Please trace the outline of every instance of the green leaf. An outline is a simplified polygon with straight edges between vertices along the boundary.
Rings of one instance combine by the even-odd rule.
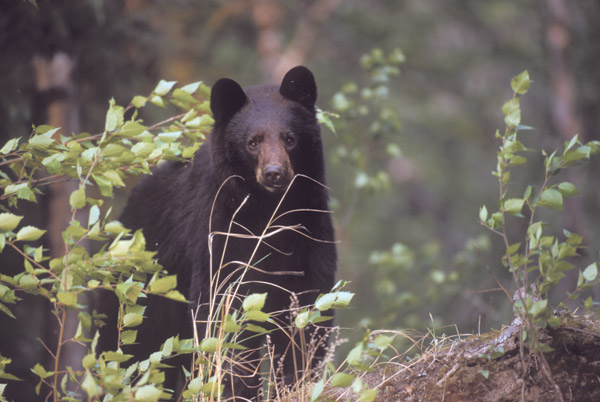
[[[486,222],[488,216],[488,212],[486,207],[485,205],[480,208],[479,217],[481,222]]]
[[[92,174],[92,177],[96,183],[99,189],[102,196],[112,198],[113,194],[112,190],[113,186],[111,180],[108,179],[102,175],[94,174]]]
[[[157,95],[162,96],[166,95],[173,87],[176,83],[176,81],[169,81],[161,80],[156,87],[153,92],[153,93]]]
[[[15,215],[11,213],[0,213],[0,233],[10,232],[15,229],[23,218],[22,216]]]
[[[175,301],[183,302],[187,302],[184,295],[179,292],[180,291],[175,290],[171,290],[164,294],[164,297],[168,298]]]
[[[489,375],[489,370],[480,370],[479,373],[486,379],[488,379]]]
[[[6,142],[4,146],[0,149],[0,154],[7,154],[13,151],[17,148],[20,137],[18,137],[10,140]]]
[[[122,332],[121,337],[121,343],[124,345],[132,344],[135,343],[137,335],[138,330],[127,330]]]
[[[561,210],[563,206],[563,199],[562,194],[557,190],[552,188],[550,189],[546,189],[540,196],[536,204],[542,206],[558,210]]]
[[[60,291],[57,293],[57,297],[59,301],[59,302],[69,307],[76,307],[77,303],[77,293],[73,292],[66,292]]]
[[[122,137],[134,137],[140,134],[146,130],[146,127],[137,121],[128,121],[123,124],[121,128],[117,134]]]
[[[596,279],[598,275],[598,271],[597,264],[594,262],[586,268],[583,272],[583,277],[586,281],[590,282],[595,280]]]
[[[577,144],[578,140],[578,134],[574,135],[567,145],[566,144],[564,152],[566,152],[570,150],[573,146]]]
[[[152,384],[148,384],[138,388],[135,394],[135,401],[142,402],[157,402],[160,398],[162,394],[162,391]]]
[[[1,303],[0,304],[0,311],[4,313],[10,317],[14,319],[16,319],[16,315],[15,317],[13,313],[12,313],[8,307]]]
[[[189,382],[188,386],[188,390],[195,394],[199,393],[203,384],[202,379],[201,377],[197,377],[195,378]]]
[[[270,315],[266,313],[259,310],[248,310],[246,314],[246,319],[258,322],[263,322],[267,321],[270,317]]]
[[[529,74],[527,70],[526,70],[521,73],[513,78],[511,81],[511,87],[515,93],[521,95],[525,94],[528,90],[531,82]]]
[[[25,289],[30,290],[36,289],[39,283],[39,279],[35,276],[31,275],[23,275],[19,280],[19,286]]]
[[[222,394],[225,385],[223,383],[219,388],[217,382],[213,380],[208,380],[201,388],[201,392],[202,392],[207,395],[211,395],[214,397],[218,396],[218,395]]]
[[[520,249],[521,243],[519,243],[521,242],[510,245],[506,250],[506,254],[508,255],[512,255]]]
[[[16,241],[34,241],[39,239],[47,230],[42,230],[37,228],[33,226],[25,226],[19,230],[16,236]]]
[[[393,338],[388,336],[383,335],[379,335],[374,339],[374,343],[377,348],[382,351],[389,347],[389,346],[393,340]]]
[[[361,344],[359,344],[353,348],[348,354],[347,357],[347,361],[351,366],[355,366],[359,364],[363,349]]]
[[[98,206],[94,205],[90,208],[89,212],[88,223],[88,227],[89,227],[95,224],[98,220],[100,216],[100,210]]]
[[[86,374],[81,384],[81,388],[87,393],[91,401],[92,397],[99,396],[102,392],[102,389],[96,382],[93,376],[90,372],[86,372]]]
[[[136,108],[141,108],[145,106],[147,100],[148,99],[144,96],[136,95],[138,96],[134,96],[131,102],[132,105]]]
[[[252,324],[248,324],[245,326],[245,330],[258,333],[266,333],[267,331],[266,329],[257,325]]]
[[[243,302],[243,308],[245,311],[256,310],[261,310],[264,306],[267,297],[267,293],[263,293],[259,294],[255,293],[256,294],[251,294],[246,297]]]
[[[115,104],[114,98],[113,97],[109,102],[109,108],[106,115],[105,127],[105,131],[113,131],[117,128],[123,126],[124,116],[124,107]]]
[[[173,95],[173,98],[182,102],[191,103],[195,103],[196,99],[189,93],[179,88],[176,88],[173,92],[172,97]]]
[[[80,188],[72,192],[69,199],[70,206],[76,209],[82,209],[86,204],[86,200],[85,191],[84,187],[80,187]]]
[[[362,393],[358,400],[358,402],[370,402],[374,401],[377,395],[377,389],[367,389],[362,392]]]
[[[197,91],[199,87],[202,83],[202,81],[198,81],[198,82],[191,83],[184,86],[180,88],[182,91],[186,92],[191,95],[192,95]]]
[[[320,311],[324,311],[330,309],[333,305],[337,297],[336,292],[333,293],[329,293],[321,295],[316,301],[315,304],[315,308],[316,308]]]
[[[525,200],[524,199],[514,198],[510,198],[512,199],[507,199],[504,203],[504,208],[505,212],[513,214],[517,214],[521,212],[522,209],[525,202]]]
[[[234,333],[239,331],[243,328],[239,325],[238,325],[232,315],[228,314],[227,315],[224,321],[223,329],[225,332]]]
[[[43,366],[41,364],[37,363],[36,363],[33,369],[30,370],[39,377],[43,379],[53,375],[53,373],[51,372],[47,372]]]
[[[542,313],[546,310],[548,300],[546,299],[542,299],[544,300],[539,300],[534,303],[531,308],[530,312],[534,318],[535,317]]]
[[[219,344],[220,340],[218,338],[214,337],[210,337],[202,340],[200,344],[200,349],[205,352],[208,353],[213,353],[217,351]]]
[[[58,130],[58,128],[53,131],[48,132],[40,135],[36,135],[29,140],[29,144],[34,148],[38,150],[45,150],[55,141],[52,137],[53,133]]]
[[[134,313],[126,313],[123,319],[123,326],[126,327],[135,327],[141,324],[143,320],[143,318],[142,314]]]
[[[575,165],[573,163],[590,157],[591,149],[585,146],[581,146],[577,148],[569,150],[563,154],[563,160],[570,166]]]
[[[558,189],[560,193],[564,196],[574,196],[578,194],[579,194],[579,192],[576,187],[572,183],[568,182],[563,182],[558,185]]]
[[[515,155],[511,157],[509,163],[510,166],[518,166],[526,163],[527,161],[528,160],[524,157],[519,155]]]
[[[165,132],[158,134],[157,138],[162,141],[170,143],[176,141],[181,137],[182,133],[182,131],[175,131],[171,132]]]
[[[149,99],[150,102],[155,105],[161,107],[166,107],[166,104],[164,100],[161,96],[156,95],[152,95]]]
[[[296,327],[301,329],[306,327],[308,325],[309,321],[309,311],[303,311],[298,314],[295,318],[294,322]]]
[[[521,119],[521,115],[520,106],[518,98],[515,98],[510,100],[503,105],[502,110],[505,115],[505,124],[509,127],[516,128],[519,124]]]
[[[125,183],[122,181],[121,177],[117,171],[113,170],[108,170],[102,173],[102,175],[110,181],[114,186],[121,187],[125,187]]]
[[[133,355],[129,354],[124,354],[123,352],[119,351],[108,351],[104,353],[104,357],[106,361],[112,361],[123,362],[127,361],[133,357]]]
[[[333,375],[331,379],[331,385],[334,387],[340,387],[344,388],[350,386],[354,380],[354,376],[350,374],[340,372]]]
[[[83,368],[88,369],[93,367],[96,365],[97,361],[96,357],[94,353],[88,353],[82,360],[82,364]]]
[[[167,292],[173,289],[177,286],[177,282],[176,275],[169,275],[150,283],[149,288],[150,292],[155,293],[162,294]]]
[[[317,400],[321,395],[323,393],[324,387],[324,382],[322,378],[321,380],[314,384],[312,389],[311,392],[311,396],[310,401],[313,402]]]

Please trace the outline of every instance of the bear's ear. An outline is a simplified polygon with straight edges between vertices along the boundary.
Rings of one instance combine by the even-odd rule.
[[[227,123],[233,116],[237,112],[247,103],[247,97],[244,91],[238,83],[230,79],[224,78],[217,81],[212,88],[210,99],[210,106],[216,125]]]
[[[317,98],[317,89],[314,77],[311,71],[307,68],[303,66],[298,66],[291,69],[283,78],[280,88],[280,94],[286,98],[301,104],[310,110],[314,110],[314,106]]]

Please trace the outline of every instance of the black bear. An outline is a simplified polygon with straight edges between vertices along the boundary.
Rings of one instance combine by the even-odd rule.
[[[142,228],[149,249],[157,251],[158,260],[170,274],[177,274],[178,287],[192,306],[151,297],[138,338],[141,343],[135,352],[142,358],[157,350],[165,339],[178,333],[185,337],[192,337],[192,312],[199,308],[196,323],[200,339],[204,337],[210,302],[227,291],[228,285],[235,284],[238,295],[268,292],[264,311],[271,313],[289,310],[292,293],[301,307],[313,303],[320,293],[329,292],[333,286],[336,267],[336,253],[331,216],[328,212],[328,194],[325,185],[325,168],[321,137],[315,109],[317,90],[313,75],[307,67],[299,66],[288,71],[280,85],[262,85],[244,89],[232,79],[220,79],[212,88],[210,103],[215,123],[208,140],[199,149],[191,162],[167,162],[143,180],[134,188],[121,218],[122,224],[132,229]],[[326,329],[312,327],[292,342],[288,333],[272,326],[270,335],[275,364],[280,364],[288,381],[293,381],[303,367],[313,365],[323,356],[325,348],[321,342],[308,365],[298,352],[299,344],[324,333]],[[260,384],[255,367],[260,355],[245,352],[237,380],[227,380],[226,394],[255,399]],[[258,349],[264,338],[253,336],[243,344],[251,350]],[[289,325],[289,317],[282,315],[276,319],[280,326]]]

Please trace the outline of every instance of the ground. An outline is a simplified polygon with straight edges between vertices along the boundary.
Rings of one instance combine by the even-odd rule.
[[[530,359],[526,372],[518,341],[519,327],[516,323],[499,331],[443,342],[442,346],[438,345],[411,361],[388,363],[367,374],[362,378],[372,387],[379,389],[376,401],[442,401],[446,402],[463,401],[561,401],[554,385],[559,387],[564,401],[600,401],[600,318],[592,316],[578,317],[561,315],[562,324],[556,328],[549,328],[542,333],[542,341],[551,346],[553,351],[545,354],[555,385],[551,383],[536,359]],[[353,400],[351,395],[337,393],[335,400]],[[526,358],[528,350],[524,348]]]

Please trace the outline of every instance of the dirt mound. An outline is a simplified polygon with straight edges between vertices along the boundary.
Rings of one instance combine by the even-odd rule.
[[[548,380],[539,361],[528,353],[527,345],[521,353],[519,338],[520,330],[516,323],[499,331],[451,342],[443,347],[428,351],[412,362],[389,363],[362,377],[368,384],[379,389],[377,401],[529,401],[561,401],[557,385],[564,401],[600,401],[600,320],[596,317],[581,317],[563,316],[561,326],[542,331],[541,340],[554,350],[545,354],[555,384]]]

